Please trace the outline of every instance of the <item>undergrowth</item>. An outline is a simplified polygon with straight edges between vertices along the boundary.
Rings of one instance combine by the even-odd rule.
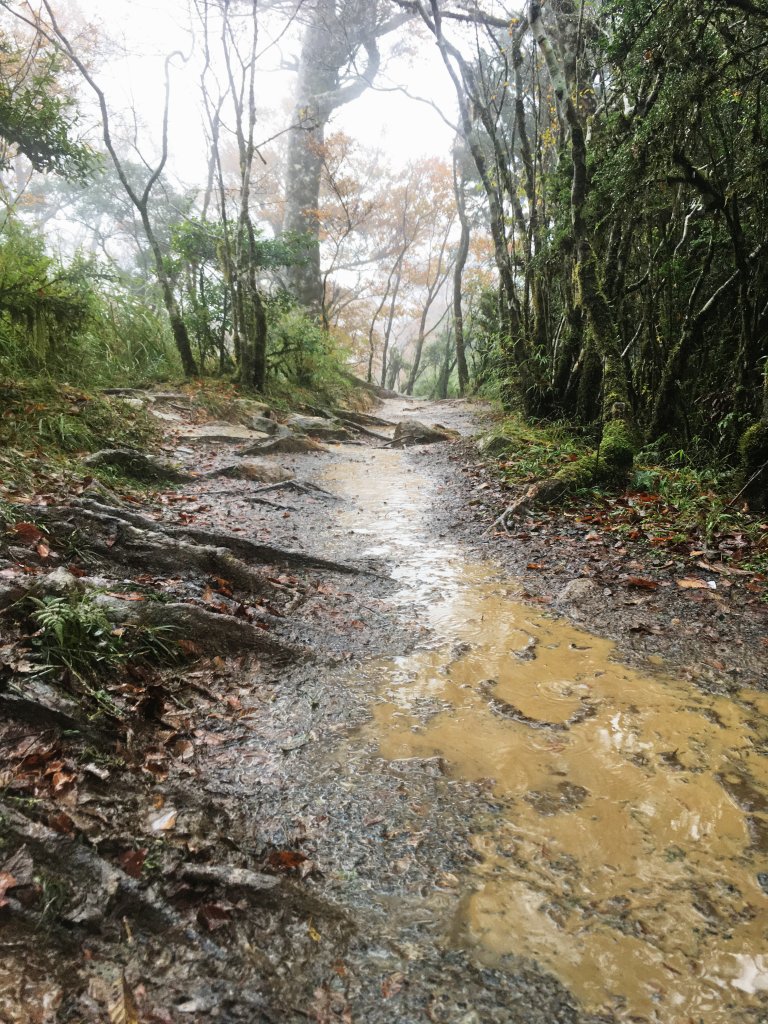
[[[114,626],[103,609],[90,595],[66,595],[27,599],[30,623],[35,629],[31,637],[32,659],[41,675],[64,671],[100,710],[115,714],[117,706],[100,684],[100,680],[129,663],[147,663],[175,661],[179,653],[173,642],[173,631],[170,627]]]
[[[47,377],[22,381],[0,380],[0,497],[32,491],[52,490],[70,486],[72,480],[84,472],[76,457],[105,447],[126,446],[142,448],[153,444],[160,434],[156,423],[146,411],[132,408],[118,399],[95,394],[63,384]]]
[[[616,532],[624,541],[640,542],[661,549],[700,552],[701,556],[735,562],[742,568],[768,573],[768,525],[739,499],[740,477],[735,470],[722,464],[708,465],[697,456],[693,461],[683,450],[664,454],[653,448],[639,452],[631,475],[622,491],[595,487],[578,491],[565,501],[565,509]],[[591,450],[584,438],[573,436],[563,424],[531,425],[511,416],[481,442],[483,453],[498,460],[499,471],[509,488],[522,487],[548,476]]]

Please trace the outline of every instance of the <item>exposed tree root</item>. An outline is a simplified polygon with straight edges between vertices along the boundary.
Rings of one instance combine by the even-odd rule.
[[[176,526],[159,522],[136,512],[104,506],[90,499],[81,499],[76,505],[92,512],[96,517],[121,519],[144,530],[169,536],[187,538],[198,544],[227,549],[242,558],[261,563],[290,568],[313,568],[344,574],[378,575],[360,567],[310,555],[301,552],[263,544],[229,533],[186,526]]]
[[[140,526],[131,525],[137,518],[144,519],[133,513],[113,515],[80,507],[74,507],[67,510],[57,510],[49,521],[54,533],[75,527],[87,536],[87,545],[94,552],[107,560],[149,570],[176,573],[183,570],[224,578],[247,593],[264,596],[275,592],[264,575],[235,556],[228,548],[206,543],[192,543],[165,532],[160,525],[148,520]],[[94,528],[106,526],[107,533]],[[215,535],[207,535],[205,540],[216,539]]]
[[[169,464],[133,449],[105,449],[88,456],[83,461],[85,465],[98,468],[104,467],[113,468],[126,475],[147,482],[158,482],[181,483],[194,481],[196,477]]]
[[[245,650],[253,651],[266,656],[277,662],[291,662],[312,660],[310,650],[274,638],[264,629],[231,615],[217,613],[201,606],[183,602],[164,603],[156,601],[130,602],[111,597],[100,599],[109,617],[118,622],[153,627],[169,627],[174,637],[188,639],[207,652],[228,653]],[[264,615],[259,621],[266,626],[278,624],[279,620]]]

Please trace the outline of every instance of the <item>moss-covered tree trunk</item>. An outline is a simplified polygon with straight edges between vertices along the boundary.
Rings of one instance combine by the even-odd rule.
[[[632,419],[629,383],[622,357],[612,311],[601,284],[585,212],[589,184],[585,128],[568,75],[568,69],[578,55],[569,55],[563,41],[556,49],[549,37],[538,1],[528,4],[529,24],[544,57],[558,104],[569,129],[572,176],[570,201],[575,260],[576,303],[582,307],[586,315],[586,347],[593,347],[602,362],[602,405],[605,421],[597,452],[572,463],[547,480],[535,485],[529,490],[526,500],[532,502],[555,500],[567,491],[600,481],[622,479],[632,467],[636,440]]]

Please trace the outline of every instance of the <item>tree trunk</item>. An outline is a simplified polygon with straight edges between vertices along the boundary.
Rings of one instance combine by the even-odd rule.
[[[469,252],[470,238],[470,227],[465,205],[463,191],[456,172],[456,164],[454,160],[454,188],[461,231],[453,272],[453,316],[455,339],[456,360],[458,371],[459,394],[463,397],[469,385],[469,373],[466,359],[463,310],[462,304],[463,274]]]

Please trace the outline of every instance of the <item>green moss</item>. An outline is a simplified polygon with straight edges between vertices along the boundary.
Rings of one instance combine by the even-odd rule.
[[[616,419],[608,422],[605,426],[600,446],[600,458],[610,472],[625,474],[633,465],[635,449],[633,433],[627,422],[622,419]]]
[[[745,471],[752,472],[768,460],[768,423],[758,422],[746,430],[739,441],[739,451]]]

